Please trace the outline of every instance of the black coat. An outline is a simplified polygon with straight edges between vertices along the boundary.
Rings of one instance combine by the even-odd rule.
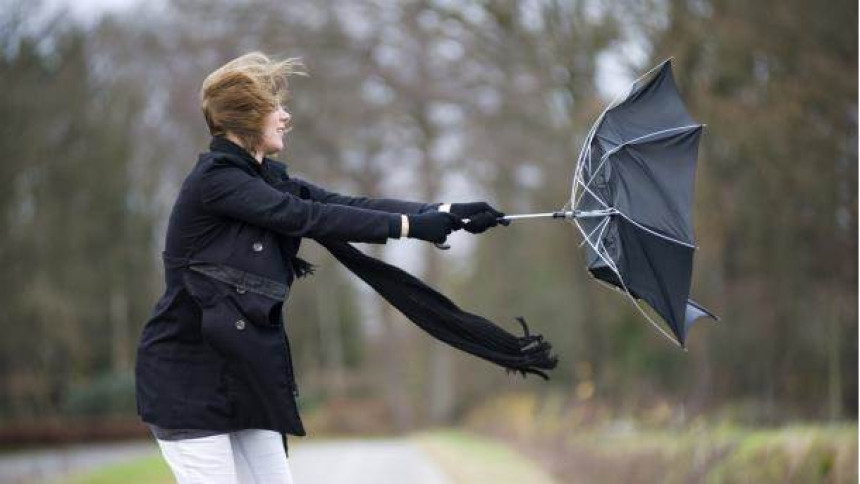
[[[251,428],[275,430],[283,434],[306,435],[294,400],[298,394],[282,310],[294,277],[291,261],[299,249],[301,237],[322,237],[352,241],[385,243],[389,236],[399,236],[400,213],[418,213],[435,208],[438,204],[347,196],[330,192],[303,180],[288,177],[286,164],[265,157],[261,165],[239,146],[222,137],[215,137],[184,181],[169,220],[163,256],[166,288],[141,333],[135,366],[137,410],[143,421],[165,428],[186,428],[230,431]],[[209,271],[192,270],[207,267]]]

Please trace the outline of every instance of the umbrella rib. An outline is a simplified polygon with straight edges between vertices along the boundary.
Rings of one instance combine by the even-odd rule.
[[[607,215],[601,222],[596,225],[594,229],[585,237],[590,239],[590,237],[599,229],[601,229],[601,231],[598,237],[598,240],[602,237],[603,233],[601,227],[604,225],[608,225],[609,218]],[[581,247],[585,244],[585,240],[579,244],[579,247]]]
[[[605,252],[608,254],[609,252],[607,247],[606,249],[606,246],[603,242],[603,237],[605,233],[606,229],[608,229],[610,218],[608,215],[605,219],[605,221],[606,221],[597,238],[599,244],[603,247]]]
[[[665,240],[694,249],[698,249],[695,245],[682,241],[660,233],[646,227],[633,219],[629,216],[616,208],[615,209],[618,213],[635,226],[640,229]]]
[[[659,325],[642,309],[637,301],[627,289],[625,284],[624,291],[630,300],[633,305],[646,319],[646,320],[664,336],[669,340],[677,345],[683,349],[687,350],[677,339],[673,337],[665,330]]]
[[[596,237],[598,247],[602,247],[603,250],[607,257],[611,259],[608,248],[606,246],[603,242],[603,236],[608,225],[609,217],[605,217],[606,222],[598,235],[597,239]]]
[[[576,182],[582,180],[582,172],[584,169],[584,165],[583,160],[590,159],[591,145],[590,147],[597,126],[602,120],[606,110],[604,110],[592,126],[589,131],[579,155],[574,175],[574,181],[571,194],[571,201],[578,200],[577,191],[578,186]]]
[[[580,183],[584,189],[586,191],[592,195],[604,208],[613,208],[608,205],[608,204],[586,185]],[[580,200],[577,200],[577,205],[581,199],[581,197],[580,196]]]
[[[584,192],[579,194],[579,196],[576,195],[577,190],[575,189],[580,186],[589,193],[605,208],[610,208],[608,204],[599,196],[593,191],[592,191],[588,185],[583,183],[583,180],[581,170],[578,169],[574,177],[574,189],[572,195],[572,201],[576,197],[576,201],[572,205],[572,207],[578,204],[581,200],[582,196]]]
[[[604,159],[618,151],[622,148],[628,145],[635,144],[646,138],[674,131],[689,130],[700,128],[704,125],[700,124],[693,124],[677,127],[669,128],[652,132],[624,142],[604,154],[602,158]]]
[[[594,244],[592,241],[586,238],[587,243],[603,262],[607,264],[616,274],[623,283],[623,279],[621,276],[620,272],[615,264],[608,255],[604,255],[601,251],[599,245]],[[577,219],[574,219],[574,223],[583,235],[586,234],[584,230]]]

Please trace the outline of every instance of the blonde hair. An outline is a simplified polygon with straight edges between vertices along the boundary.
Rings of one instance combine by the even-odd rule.
[[[201,107],[211,135],[224,135],[230,132],[242,141],[245,149],[252,151],[261,143],[263,119],[289,98],[287,78],[292,75],[306,75],[300,59],[294,58],[278,61],[273,60],[261,52],[251,52],[230,61],[207,76],[204,81],[200,91]]]

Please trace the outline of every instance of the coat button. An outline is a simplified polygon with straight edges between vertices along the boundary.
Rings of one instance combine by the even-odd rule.
[[[252,247],[254,252],[259,252],[263,250],[263,245],[261,242],[257,241],[256,243],[255,241]]]
[[[242,319],[235,321],[235,326],[237,330],[243,330],[245,327],[245,321]]]

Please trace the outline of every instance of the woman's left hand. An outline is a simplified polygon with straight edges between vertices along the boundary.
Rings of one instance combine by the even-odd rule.
[[[454,214],[462,219],[468,219],[468,222],[464,224],[463,228],[469,232],[475,234],[481,233],[492,227],[501,224],[507,226],[511,221],[502,219],[506,214],[497,210],[486,202],[472,202],[470,203],[455,203],[450,205],[450,213]]]

